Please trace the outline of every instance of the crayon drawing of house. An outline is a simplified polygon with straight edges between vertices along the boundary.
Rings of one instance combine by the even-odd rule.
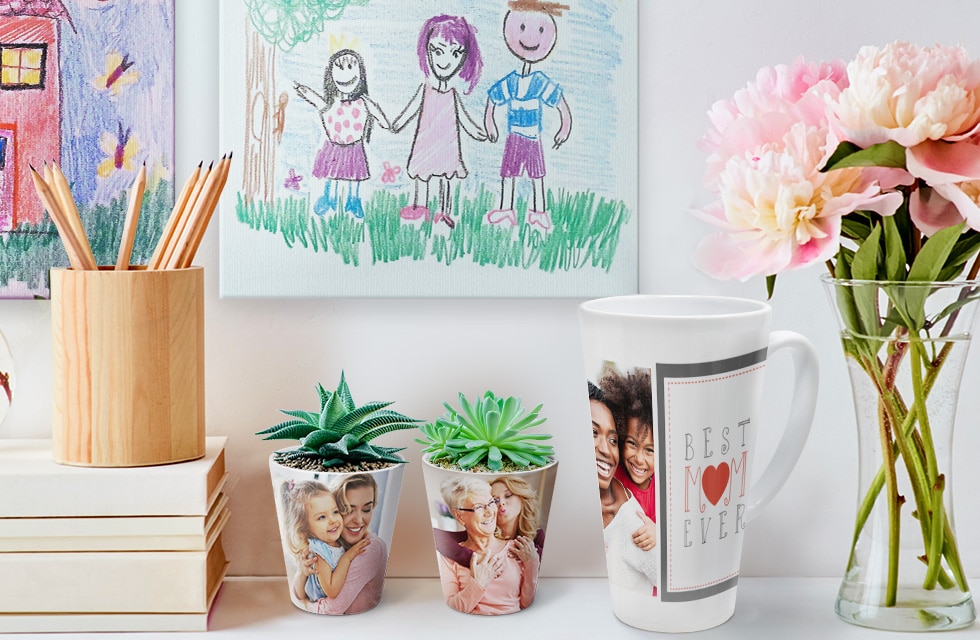
[[[22,223],[39,223],[44,211],[34,195],[26,165],[52,159],[60,160],[60,120],[61,92],[59,66],[59,39],[62,26],[74,29],[69,13],[61,0],[1,0],[0,5],[0,232],[12,230]]]
[[[64,172],[96,260],[105,265],[115,263],[131,187],[141,167],[146,166],[146,188],[132,255],[133,264],[145,263],[151,254],[174,203],[174,0],[0,0],[0,299],[49,297],[48,272],[53,267],[67,266],[68,259],[54,225],[39,201],[29,170],[55,161]]]

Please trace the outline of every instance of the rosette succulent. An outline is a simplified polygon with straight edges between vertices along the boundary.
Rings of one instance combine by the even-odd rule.
[[[483,465],[492,471],[500,471],[507,462],[520,469],[547,465],[554,456],[554,447],[539,443],[552,435],[527,433],[526,430],[544,423],[547,419],[538,417],[542,404],[529,411],[522,406],[520,398],[495,396],[490,390],[471,404],[463,394],[459,393],[459,410],[444,402],[447,413],[434,422],[424,424],[419,427],[423,437],[415,440],[425,446],[421,453],[430,455],[429,462],[455,465],[465,470]]]
[[[321,461],[324,468],[361,463],[381,462],[400,463],[405,461],[394,454],[404,449],[378,446],[369,442],[375,438],[390,432],[417,428],[421,421],[387,409],[391,402],[371,402],[358,407],[352,397],[342,371],[337,389],[332,392],[325,390],[321,383],[316,386],[320,400],[320,412],[297,410],[280,410],[292,418],[255,433],[268,439],[294,439],[300,442],[299,448],[281,454],[278,459],[285,461],[303,459]]]

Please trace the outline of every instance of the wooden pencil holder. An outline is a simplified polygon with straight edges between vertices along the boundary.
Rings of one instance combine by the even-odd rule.
[[[53,342],[53,457],[58,463],[98,467],[120,467],[158,465],[195,459],[205,456],[204,325],[203,269],[199,267],[148,271],[141,267],[118,271],[105,266],[97,270],[51,269],[51,287]]]

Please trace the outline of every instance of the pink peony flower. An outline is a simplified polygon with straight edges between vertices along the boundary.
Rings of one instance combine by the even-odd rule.
[[[738,91],[731,100],[722,100],[715,103],[709,112],[712,127],[701,140],[700,147],[709,152],[706,182],[711,188],[730,157],[745,155],[765,145],[780,142],[795,123],[802,122],[808,125],[820,125],[828,119],[828,101],[833,100],[846,85],[845,63],[838,61],[827,63],[808,63],[800,56],[791,64],[764,68],[759,71],[755,80]]]
[[[969,227],[980,231],[980,138],[975,136],[969,139],[955,142],[926,141],[907,150],[906,159],[909,172],[926,183],[929,187],[921,188],[910,201],[910,214],[915,224],[927,235],[965,220]]]
[[[902,195],[896,192],[883,194],[877,183],[870,181],[861,169],[853,168],[820,173],[837,144],[828,127],[809,126],[797,121],[780,141],[756,149],[755,153],[731,156],[718,176],[721,200],[701,212],[703,217],[722,229],[722,233],[711,236],[702,241],[695,253],[695,265],[714,277],[744,279],[757,275],[769,275],[830,259],[838,250],[842,217],[856,210],[871,210],[890,216],[902,203]]]
[[[954,140],[972,134],[980,123],[980,62],[973,62],[962,47],[939,47],[923,48],[910,43],[898,42],[880,48],[869,46],[861,48],[855,60],[847,65],[848,87],[841,92],[834,112],[841,137],[863,148],[890,140],[909,148],[927,140]]]

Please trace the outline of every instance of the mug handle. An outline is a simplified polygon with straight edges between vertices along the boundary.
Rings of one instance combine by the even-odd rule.
[[[772,499],[782,487],[799,459],[811,428],[816,403],[819,375],[819,367],[816,351],[810,342],[801,335],[791,331],[773,331],[770,336],[767,358],[777,351],[784,349],[788,350],[793,359],[795,374],[794,387],[788,420],[781,439],[768,466],[748,493],[752,498],[746,509],[746,522],[751,521]]]

